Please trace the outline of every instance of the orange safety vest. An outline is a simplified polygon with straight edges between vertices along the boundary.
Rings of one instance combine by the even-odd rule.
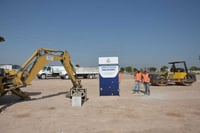
[[[143,82],[149,83],[150,82],[150,78],[148,73],[142,75],[143,79]]]
[[[137,81],[141,82],[142,76],[142,74],[140,73],[136,73],[135,76],[135,81]]]

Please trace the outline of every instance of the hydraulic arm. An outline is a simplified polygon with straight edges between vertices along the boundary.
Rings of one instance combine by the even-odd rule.
[[[0,92],[1,96],[5,94],[9,91],[19,96],[24,99],[29,98],[29,96],[25,93],[20,90],[20,88],[27,86],[36,76],[39,71],[48,63],[54,61],[60,61],[64,67],[68,74],[71,81],[73,85],[71,89],[70,90],[70,98],[74,95],[81,95],[83,100],[87,100],[87,90],[83,88],[82,87],[81,82],[78,78],[77,80],[75,73],[74,68],[71,62],[69,53],[66,51],[62,51],[44,48],[40,48],[34,52],[24,63],[21,67],[21,71],[20,69],[16,74],[12,75],[8,73],[4,74],[2,71],[0,85]]]

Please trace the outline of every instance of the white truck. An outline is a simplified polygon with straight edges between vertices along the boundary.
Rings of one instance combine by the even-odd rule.
[[[97,78],[95,77],[99,74],[99,70],[98,67],[75,67],[76,74],[77,78],[87,78],[92,79]],[[68,75],[66,71],[62,71],[60,74],[60,77],[63,79],[69,79]]]
[[[37,75],[38,78],[41,79],[45,79],[49,77],[56,77],[60,76],[60,73],[66,70],[64,68],[63,66],[45,66],[42,70],[41,69]]]

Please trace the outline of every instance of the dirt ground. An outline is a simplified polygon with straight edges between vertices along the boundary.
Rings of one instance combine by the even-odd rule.
[[[120,96],[99,96],[99,84],[98,79],[82,79],[82,84],[88,91],[88,101],[84,103],[82,107],[72,107],[71,99],[65,97],[66,95],[72,85],[70,80],[53,79],[43,80],[35,79],[31,85],[23,89],[25,91],[29,93],[32,99],[28,101],[21,101],[15,96],[8,95],[0,98],[0,107],[1,111],[0,116],[0,133],[200,133],[200,76],[197,77],[197,81],[191,86],[167,86],[163,87],[151,86],[151,95],[147,96],[142,93],[133,95],[131,91],[134,85],[133,79],[131,75],[122,75],[122,81],[120,84]]]

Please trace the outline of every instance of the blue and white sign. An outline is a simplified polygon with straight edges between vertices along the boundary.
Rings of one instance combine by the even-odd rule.
[[[119,72],[119,61],[118,57],[99,57],[99,86],[100,96],[109,95],[119,95],[119,80],[118,76]]]

